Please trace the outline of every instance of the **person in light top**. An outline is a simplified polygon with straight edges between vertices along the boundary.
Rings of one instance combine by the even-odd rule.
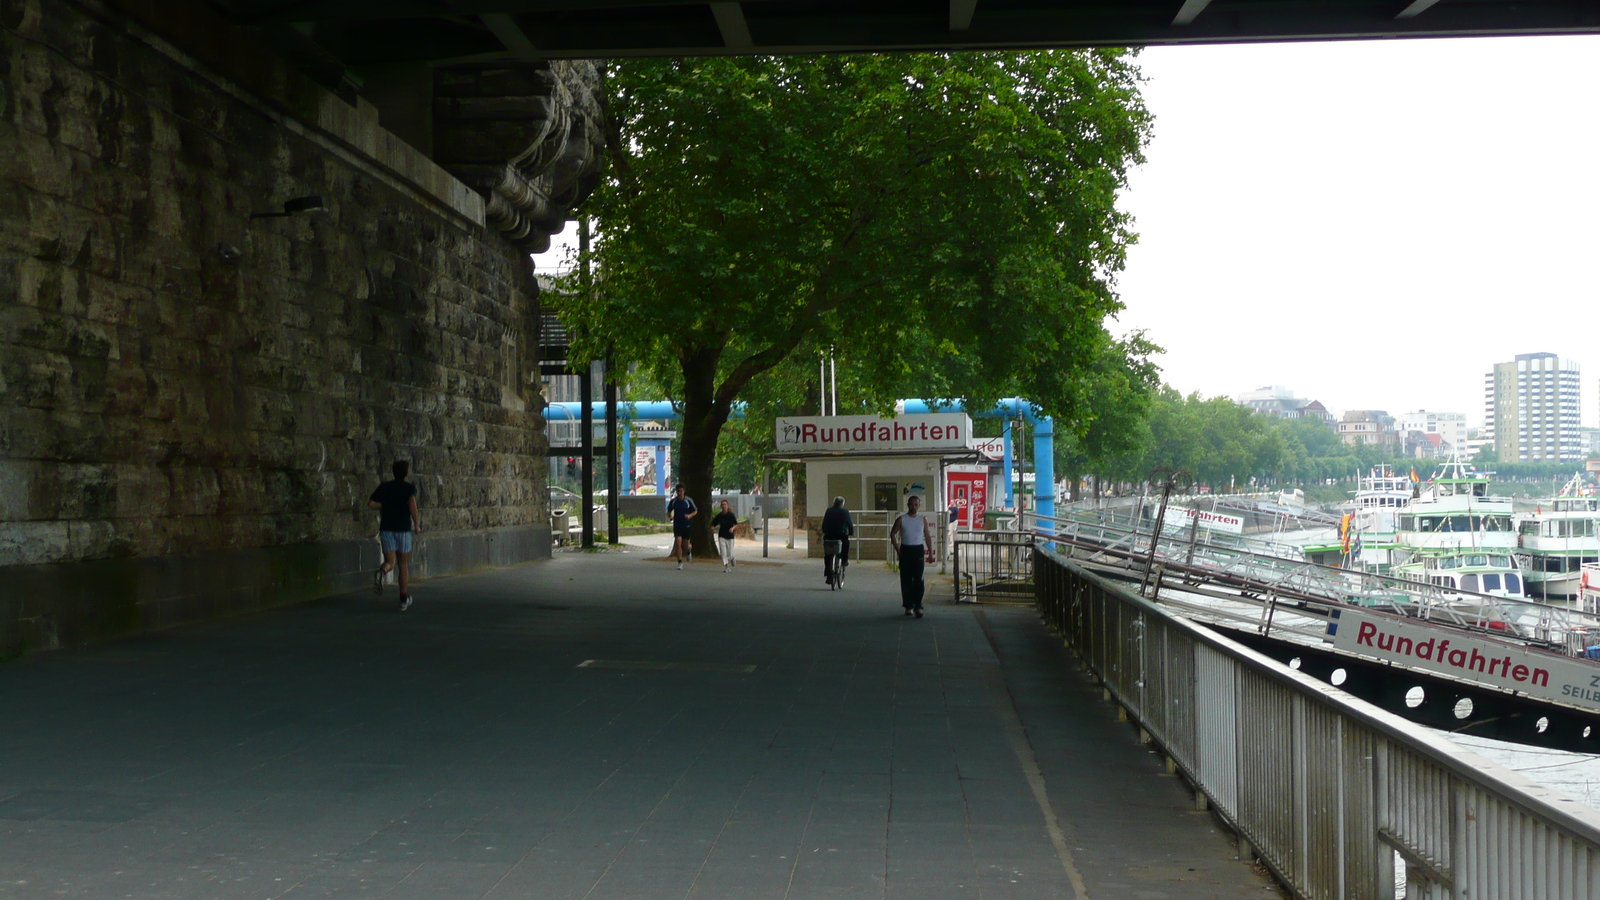
[[[905,616],[923,617],[923,597],[926,589],[923,578],[924,564],[934,562],[932,539],[927,518],[920,514],[921,496],[912,495],[907,498],[907,511],[896,519],[891,529],[890,540],[896,551],[899,563],[902,603]]]

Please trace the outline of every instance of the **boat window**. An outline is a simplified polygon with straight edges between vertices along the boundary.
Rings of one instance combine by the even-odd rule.
[[[1465,565],[1479,567],[1488,565],[1488,560],[1487,555],[1479,554],[1465,556],[1463,560]]]
[[[1489,565],[1497,567],[1509,568],[1511,565],[1511,560],[1505,556],[1494,555],[1489,557]]]
[[[1413,515],[1401,515],[1399,525],[1400,530],[1413,531],[1417,530],[1417,517]]]
[[[1459,568],[1461,564],[1460,559],[1452,557],[1439,560],[1439,568],[1448,569]]]
[[[1486,591],[1500,590],[1501,586],[1501,576],[1498,574],[1487,573],[1482,576],[1483,590]]]
[[[1540,523],[1533,521],[1526,521],[1521,524],[1520,533],[1524,535],[1538,535]]]
[[[1458,515],[1449,517],[1449,524],[1446,530],[1454,532],[1468,532],[1476,530],[1472,520],[1474,517],[1463,515]]]
[[[1476,592],[1478,589],[1478,576],[1475,574],[1469,574],[1462,576],[1461,585],[1463,590]]]
[[[1510,593],[1520,594],[1522,591],[1521,581],[1518,575],[1509,573],[1504,576],[1506,589]]]
[[[1473,485],[1473,495],[1482,497],[1487,495],[1487,489],[1488,485],[1485,483],[1481,483]]]

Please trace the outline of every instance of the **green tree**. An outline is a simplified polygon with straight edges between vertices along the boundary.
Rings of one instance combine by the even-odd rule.
[[[588,209],[599,225],[597,290],[581,294],[567,311],[580,355],[606,348],[645,367],[682,402],[682,477],[692,497],[708,499],[721,432],[736,398],[781,364],[828,346],[861,381],[863,402],[874,406],[907,394],[960,398],[979,406],[1010,393],[1026,396],[1069,425],[1083,415],[1091,369],[1105,339],[1101,320],[1119,307],[1111,285],[1132,236],[1114,201],[1129,167],[1140,161],[1151,123],[1138,95],[1138,74],[1128,50],[627,60],[610,69],[610,173]]]
[[[1119,341],[1105,340],[1099,355],[1080,383],[1084,395],[1078,403],[1085,412],[1075,421],[1058,426],[1054,443],[1056,470],[1072,483],[1076,500],[1077,483],[1085,474],[1094,474],[1115,479],[1142,477],[1142,473],[1135,475],[1151,435],[1146,421],[1161,385],[1158,367],[1150,358],[1161,349],[1148,341],[1141,331]]]

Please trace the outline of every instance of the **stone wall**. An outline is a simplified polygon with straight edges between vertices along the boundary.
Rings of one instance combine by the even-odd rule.
[[[544,446],[537,388],[536,295],[526,256],[484,226],[484,202],[418,151],[382,132],[370,107],[346,103],[287,72],[265,73],[282,95],[254,93],[105,9],[57,0],[0,0],[0,652],[80,641],[358,587],[377,563],[376,520],[364,501],[395,458],[411,459],[426,529],[416,562],[422,576],[549,555]],[[326,211],[283,218],[250,218],[307,194],[322,196]]]

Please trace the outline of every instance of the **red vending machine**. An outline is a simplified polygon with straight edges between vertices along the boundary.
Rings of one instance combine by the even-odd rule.
[[[984,514],[987,503],[987,485],[989,473],[987,466],[952,466],[947,469],[947,487],[946,496],[950,498],[950,506],[955,512],[955,527],[966,529],[982,529],[984,525]]]

